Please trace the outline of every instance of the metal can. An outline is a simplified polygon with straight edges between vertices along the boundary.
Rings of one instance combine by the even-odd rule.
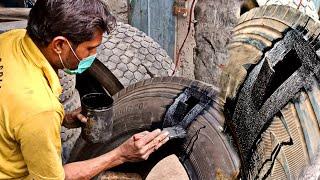
[[[90,93],[85,95],[81,98],[82,114],[87,117],[87,121],[86,125],[82,129],[81,133],[84,139],[90,142],[95,143],[101,143],[107,141],[112,135],[113,124],[113,120],[112,116],[113,110],[112,106],[113,104],[113,99],[107,95],[103,93]]]

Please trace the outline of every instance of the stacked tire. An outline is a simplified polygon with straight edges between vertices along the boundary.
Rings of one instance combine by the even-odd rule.
[[[291,7],[287,6],[270,5],[252,9],[240,17],[238,25],[234,28],[232,41],[228,48],[230,53],[229,62],[225,69],[221,81],[222,91],[221,95],[226,103],[225,110],[227,113],[229,127],[234,139],[241,158],[242,170],[242,176],[246,179],[294,179],[299,177],[303,173],[303,169],[312,164],[319,150],[320,144],[320,118],[319,114],[320,96],[319,81],[318,76],[314,74],[307,86],[301,87],[297,93],[278,110],[272,118],[268,119],[266,123],[258,127],[240,118],[234,119],[236,114],[237,104],[243,100],[241,93],[245,93],[251,97],[249,101],[253,104],[261,104],[261,97],[255,98],[255,91],[269,90],[261,87],[254,91],[249,91],[245,92],[245,88],[249,82],[255,69],[262,65],[278,45],[282,41],[291,33],[296,34],[305,44],[306,50],[312,52],[316,59],[320,46],[319,36],[320,32],[320,24],[308,16]],[[259,132],[254,137],[240,136],[247,133],[243,131],[250,131]],[[285,66],[288,69],[294,65],[295,56],[292,57]],[[280,74],[274,79],[282,79],[286,70]],[[280,91],[283,83],[275,87],[275,92]],[[250,109],[244,109],[248,106],[243,106],[242,111],[249,113]],[[266,66],[273,67],[274,64],[266,64]],[[242,142],[247,142],[245,148]],[[316,67],[318,66],[312,66],[311,69]],[[288,90],[287,94],[291,94]]]

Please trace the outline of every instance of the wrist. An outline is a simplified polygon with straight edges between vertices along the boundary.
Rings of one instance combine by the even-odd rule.
[[[121,148],[121,147],[122,146],[118,147],[113,150],[115,153],[117,158],[121,164],[127,162],[127,159],[123,152]]]

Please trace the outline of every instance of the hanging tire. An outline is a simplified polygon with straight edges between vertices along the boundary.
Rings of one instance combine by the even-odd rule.
[[[242,178],[247,179],[297,179],[303,168],[311,164],[320,147],[319,113],[320,95],[318,78],[316,74],[305,75],[306,80],[300,83],[305,85],[293,91],[289,89],[296,86],[288,86],[289,81],[295,82],[292,78],[297,72],[294,68],[307,67],[303,62],[318,58],[316,54],[320,46],[319,38],[320,30],[320,24],[296,9],[286,6],[269,5],[253,9],[241,16],[238,25],[234,28],[233,37],[229,47],[230,57],[221,80],[222,91],[221,95],[226,103],[225,110],[228,116],[227,121],[232,133],[241,158],[242,170]],[[265,113],[260,111],[273,99],[278,109],[274,109],[273,116],[255,120],[239,116],[239,111],[255,117]],[[279,50],[287,45],[296,41],[301,42],[301,47],[297,43],[291,46],[295,51],[297,46],[304,50],[306,58],[298,52],[287,52],[287,49]],[[316,61],[304,72],[316,71],[317,65]],[[278,98],[280,93],[282,98],[291,97],[282,102]],[[276,60],[270,56],[277,57],[284,56],[280,61]],[[275,81],[274,86],[268,86],[269,81]],[[279,62],[283,63],[281,68],[276,67]],[[295,38],[290,41],[291,33]],[[255,73],[260,72],[261,77]],[[269,76],[271,73],[276,76]]]
[[[188,137],[184,140],[179,140],[170,142],[153,155],[152,155],[148,161],[136,164],[127,164],[116,169],[127,172],[133,171],[145,178],[150,170],[158,161],[171,154],[176,154],[186,169],[190,179],[199,179],[226,178],[235,179],[239,172],[238,170],[239,166],[237,156],[229,144],[229,138],[223,133],[224,121],[224,117],[222,113],[222,106],[221,102],[217,97],[217,88],[204,83],[175,77],[164,77],[145,80],[129,86],[114,96],[113,115],[113,134],[111,138],[108,142],[101,144],[91,144],[87,142],[79,142],[75,147],[72,154],[71,161],[83,160],[95,157],[109,151],[118,146],[127,139],[134,134],[146,130],[151,130],[157,128],[162,128],[163,118],[168,108],[181,93],[187,88],[194,87],[200,92],[207,95],[213,101],[211,105],[204,110],[188,128]]]

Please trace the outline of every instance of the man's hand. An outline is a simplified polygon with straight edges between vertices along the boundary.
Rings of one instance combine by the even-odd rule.
[[[158,149],[169,140],[168,134],[170,133],[166,132],[163,132],[162,133],[160,129],[158,129],[151,132],[145,131],[134,135],[129,139],[117,148],[119,150],[120,154],[124,160],[124,161],[131,162],[135,162],[143,160],[147,160],[151,153]]]
[[[145,131],[134,135],[125,142],[115,149],[98,157],[84,161],[76,162],[64,165],[66,179],[90,179],[99,173],[107,169],[117,166],[126,162],[134,162],[143,160],[147,160],[150,154],[159,148],[169,140],[167,131],[161,131],[158,129],[151,132]]]
[[[63,123],[62,125],[67,128],[77,128],[81,126],[81,123],[85,123],[87,122],[87,118],[83,115],[81,113],[81,107],[79,107],[79,108],[75,110],[70,113],[67,113],[64,118]]]

